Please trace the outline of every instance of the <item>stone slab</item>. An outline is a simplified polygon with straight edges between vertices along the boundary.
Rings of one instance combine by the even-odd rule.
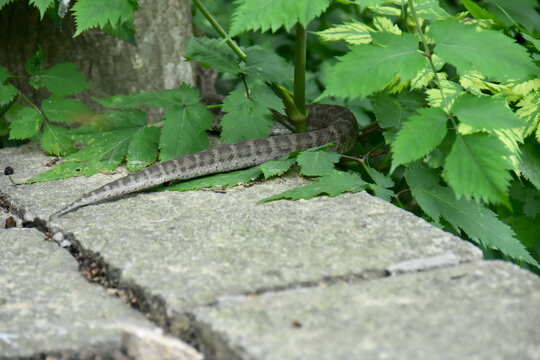
[[[109,357],[122,349],[122,332],[125,327],[150,330],[157,329],[154,325],[119,299],[109,294],[102,288],[85,280],[79,272],[77,261],[65,250],[60,248],[56,243],[45,240],[45,235],[33,229],[12,228],[0,230],[0,322],[0,359],[39,358],[49,355],[65,356],[82,359],[94,356]]]
[[[481,253],[476,247],[436,228],[415,216],[366,193],[344,195],[336,198],[321,197],[308,201],[278,201],[256,206],[257,200],[306,183],[299,175],[275,179],[251,186],[242,186],[227,190],[226,194],[210,191],[139,193],[116,200],[85,207],[48,223],[48,215],[85,193],[121,175],[99,175],[88,178],[73,178],[53,182],[14,186],[4,177],[0,177],[0,195],[25,217],[42,222],[54,232],[61,232],[82,250],[93,253],[113,268],[119,269],[119,282],[123,287],[138,286],[149,299],[159,299],[169,318],[171,328],[186,326],[184,315],[191,307],[212,303],[218,296],[263,292],[355,278],[383,277],[393,264],[435,258],[437,266],[446,266],[481,259]],[[34,144],[0,151],[0,168],[10,164],[15,170],[16,180],[22,180],[46,170],[51,158],[43,155]]]
[[[219,298],[214,306],[197,308],[194,312],[195,322],[207,343],[205,351],[210,358],[231,360],[236,359],[276,360],[313,359],[343,360],[358,359],[482,359],[490,360],[519,359],[540,359],[540,278],[512,264],[495,261],[474,263],[417,273],[411,273],[383,279],[310,288],[297,289],[248,297],[240,296]]]

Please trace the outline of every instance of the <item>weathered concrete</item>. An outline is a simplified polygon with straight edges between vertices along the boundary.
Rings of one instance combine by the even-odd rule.
[[[121,341],[122,329],[127,326],[138,328],[151,329],[156,328],[140,314],[126,306],[121,300],[109,294],[102,288],[86,281],[79,272],[77,262],[67,251],[60,249],[56,243],[45,241],[45,235],[33,229],[12,228],[7,230],[0,229],[0,318],[0,358],[5,359],[28,357],[52,354],[82,358],[96,355],[111,356],[121,350]]]
[[[540,278],[511,264],[496,261],[472,263],[453,267],[352,284],[343,283],[315,288],[297,289],[251,297],[225,297],[218,299],[216,306],[195,309],[195,319],[204,334],[208,354],[213,349],[219,349],[216,359],[326,359],[330,360],[371,359],[540,359],[540,310]]]

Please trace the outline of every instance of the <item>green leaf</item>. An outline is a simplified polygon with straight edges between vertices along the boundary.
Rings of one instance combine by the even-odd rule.
[[[354,22],[348,23],[336,26],[322,31],[316,32],[317,35],[321,37],[325,41],[345,41],[352,45],[358,45],[371,43],[372,39],[370,34],[375,31],[370,27],[362,22]]]
[[[524,176],[531,181],[531,182],[536,188],[540,190],[540,145],[533,140],[529,138],[521,148],[521,153],[520,170],[523,175]]]
[[[413,78],[426,64],[426,60],[418,50],[418,39],[413,35],[404,33],[401,37],[393,34],[381,33],[375,39],[384,46],[368,45],[361,45],[353,47],[349,53],[339,59],[339,63],[335,65],[328,75],[328,81],[327,88],[323,94],[325,96],[333,96],[354,98],[359,97],[365,97],[384,88],[398,75],[402,81],[407,81]]]
[[[434,149],[446,136],[448,116],[445,112],[437,108],[426,108],[424,109],[418,109],[417,114],[410,117],[408,121],[404,123],[392,146],[392,166],[390,172],[391,174],[398,165],[410,162],[419,159],[424,156]]]
[[[52,93],[60,97],[79,93],[90,88],[90,86],[82,74],[77,70],[77,66],[72,63],[61,63],[35,74],[30,78],[30,82],[36,89],[44,86]]]
[[[43,19],[45,12],[49,6],[54,3],[54,0],[29,0],[29,3],[34,5],[35,6],[39,9],[41,19]]]
[[[54,167],[50,170],[46,172],[42,173],[35,177],[27,180],[23,183],[28,184],[39,182],[43,182],[67,178],[72,177],[83,176],[83,175],[88,177],[100,172],[94,168],[84,163],[71,161],[67,161]]]
[[[481,7],[472,1],[470,0],[460,0],[463,5],[475,19],[487,19],[492,20],[494,24],[501,25],[505,25],[496,15]]]
[[[221,188],[235,186],[242,184],[248,183],[260,177],[262,173],[261,169],[258,167],[253,167],[247,169],[229,172],[227,173],[213,175],[191,180],[185,181],[166,187],[160,187],[156,190],[186,191],[191,190],[197,190],[207,188]]]
[[[506,105],[505,100],[488,96],[479,97],[469,94],[461,94],[455,101],[451,111],[458,116],[459,120],[473,129],[474,131],[519,128],[525,126],[525,123],[514,114]]]
[[[18,90],[12,85],[8,83],[4,84],[2,83],[6,80],[1,79],[2,75],[0,73],[0,106],[3,106],[8,104],[13,101],[13,100],[18,93]],[[1,68],[0,71],[2,70]]]
[[[434,40],[436,45],[434,51],[440,58],[456,67],[459,72],[464,72],[476,70],[493,79],[501,81],[512,79],[517,80],[530,78],[538,74],[538,70],[527,53],[525,48],[515,43],[512,39],[497,31],[487,30],[478,31],[477,26],[466,25],[455,20],[450,19],[431,24],[429,34]]]
[[[0,0],[0,9],[11,2],[15,0]]]
[[[74,146],[74,140],[69,132],[69,130],[65,128],[46,123],[41,140],[41,144],[43,149],[49,154],[60,156],[64,156],[73,153],[78,150]]]
[[[313,19],[321,14],[330,5],[330,0],[297,0],[293,1],[287,0],[266,0],[262,2],[259,0],[236,0],[234,4],[238,5],[233,14],[230,31],[230,36],[235,36],[242,32],[249,30],[260,30],[264,32],[270,29],[274,32],[283,26],[289,30],[297,21],[305,26]]]
[[[300,153],[297,157],[297,161],[301,168],[301,174],[305,176],[321,176],[330,174],[335,171],[334,164],[340,161],[341,155],[337,153],[333,152],[319,151],[311,151],[307,150]]]
[[[103,32],[124,41],[136,46],[135,33],[134,23],[132,17],[131,19],[121,22],[119,22],[114,26],[108,23],[102,28]]]
[[[517,105],[520,108],[516,111],[516,115],[527,122],[528,125],[525,131],[524,136],[528,136],[532,134],[536,131],[536,138],[539,143],[540,141],[540,92],[534,91],[525,96],[519,101]]]
[[[265,179],[268,179],[274,176],[280,176],[287,172],[295,162],[295,159],[291,159],[287,157],[285,158],[266,162],[258,166],[262,172]]]
[[[254,46],[247,49],[246,50],[247,59],[243,70],[250,78],[270,82],[278,81],[282,83],[293,78],[293,69],[282,57],[275,53],[258,46]]]
[[[485,1],[488,5],[488,9],[496,15],[509,26],[518,24],[527,28],[530,32],[534,32],[539,29],[540,19],[540,15],[533,9],[538,7],[538,0],[487,0]]]
[[[272,118],[272,114],[268,108],[272,108],[283,113],[283,105],[280,99],[270,90],[264,86],[258,86],[251,89],[249,98],[245,96],[245,92],[243,88],[239,88],[230,93],[224,100],[222,110],[226,114],[222,117],[221,124],[223,129],[221,136],[222,140],[226,143],[233,143],[249,139],[267,137],[273,125]]]
[[[204,37],[199,37],[191,36],[186,47],[186,59],[193,60],[205,64],[220,72],[232,74],[237,74],[240,70],[238,63],[238,58],[231,48],[226,44],[224,40]]]
[[[414,2],[416,3],[415,8],[417,14],[420,18],[432,21],[446,19],[450,17],[450,13],[449,15],[439,4],[439,0],[418,0]]]
[[[429,105],[434,108],[440,108],[444,110],[449,110],[454,101],[463,91],[461,87],[458,83],[452,81],[444,80],[440,80],[441,88],[433,88],[426,91],[427,96]]]
[[[369,167],[367,169],[368,173],[373,180],[374,184],[371,183],[367,184],[374,192],[376,196],[390,203],[392,197],[395,193],[390,189],[395,185],[393,181],[390,176],[385,175],[373,168]]]
[[[84,122],[94,114],[87,106],[72,98],[59,98],[54,96],[42,101],[41,108],[46,117],[50,120],[59,123],[64,123],[71,124]]]
[[[11,75],[7,69],[5,67],[1,66],[0,67],[0,84],[3,84]]]
[[[512,258],[525,261],[536,266],[540,267],[537,261],[531,256],[520,242],[514,237],[514,233],[510,227],[498,219],[493,212],[476,202],[463,198],[458,200],[450,188],[439,186],[437,177],[430,170],[423,166],[410,167],[405,174],[405,178],[410,187],[412,195],[424,211],[438,223],[442,215],[453,226],[464,231],[472,239],[480,242],[489,248],[498,249]]]
[[[509,204],[507,190],[511,176],[508,171],[511,167],[509,161],[504,157],[509,156],[509,152],[502,142],[492,135],[481,133],[462,136],[458,134],[451,150],[446,160],[444,177],[459,197],[463,195],[467,198],[475,197],[488,202]]]
[[[179,88],[175,89],[170,89],[157,92],[148,92],[142,91],[138,93],[133,93],[126,95],[120,95],[103,98],[94,98],[92,99],[104,107],[111,108],[126,109],[144,105],[160,108],[167,108],[180,105],[181,106],[187,106],[194,105],[199,103],[199,91],[196,89],[184,83]]]
[[[118,22],[126,21],[133,17],[133,12],[136,8],[136,2],[128,0],[78,0],[73,6],[71,10],[73,11],[77,29],[73,37],[79,36],[84,31],[91,28],[99,26],[103,28],[108,23],[114,26]]]
[[[339,195],[346,192],[355,193],[364,190],[366,184],[357,173],[336,171],[322,177],[321,177],[319,181],[302,187],[289,190],[279,194],[274,195],[259,201],[258,204],[270,201],[282,199],[298,200],[301,199],[309,199],[323,194],[332,197]]]
[[[41,115],[36,109],[29,107],[25,107],[16,112],[14,120],[10,123],[10,131],[9,140],[21,140],[30,138],[36,134],[39,130],[43,122],[43,119]]]
[[[133,172],[141,169],[155,162],[158,155],[158,148],[161,129],[154,126],[149,127],[145,127],[138,131],[131,139],[128,146],[128,150],[126,158],[128,170]]]
[[[212,115],[207,109],[205,105],[198,102],[194,104],[178,105],[169,108],[166,114],[159,144],[161,161],[167,161],[184,155],[201,151],[208,148],[208,137],[206,131],[212,127],[213,119]]]

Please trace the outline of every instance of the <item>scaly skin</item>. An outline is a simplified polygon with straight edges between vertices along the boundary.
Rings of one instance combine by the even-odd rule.
[[[343,153],[349,150],[353,145],[358,132],[358,126],[353,114],[347,109],[339,106],[331,105],[309,105],[308,127],[311,131],[304,133],[291,134],[259,139],[249,140],[237,143],[218,146],[207,150],[153,165],[140,171],[114,181],[88,193],[52,215],[51,217],[62,215],[80,207],[152,187],[173,180],[184,180],[207,175],[246,168],[283,157],[293,151],[312,148],[331,143],[336,145],[329,150]]]

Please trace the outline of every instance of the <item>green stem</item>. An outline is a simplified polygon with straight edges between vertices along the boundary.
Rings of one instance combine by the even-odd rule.
[[[227,45],[232,49],[241,60],[245,62],[247,58],[246,54],[242,50],[228,35],[225,30],[221,27],[217,21],[212,15],[204,6],[199,0],[193,0],[193,1],[197,7],[203,14],[217,32],[222,38],[226,40]]]

